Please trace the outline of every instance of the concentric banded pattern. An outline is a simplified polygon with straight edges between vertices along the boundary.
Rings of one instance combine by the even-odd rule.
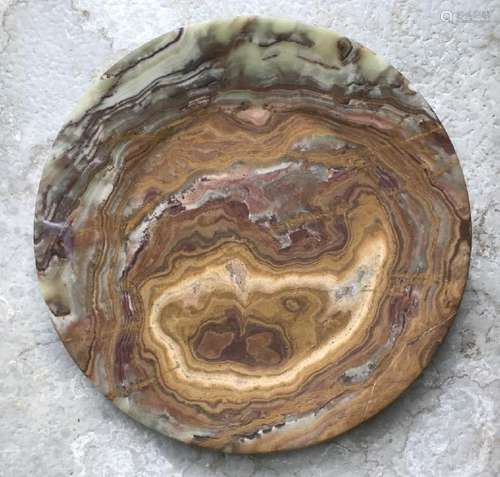
[[[120,409],[152,428],[183,441],[234,452],[263,452],[304,446],[332,437],[364,421],[396,398],[419,374],[448,330],[463,293],[469,262],[470,226],[467,193],[458,160],[444,129],[426,102],[410,88],[404,77],[365,47],[331,32],[290,22],[251,18],[194,25],[161,37],[138,49],[108,71],[86,94],[56,140],[53,159],[46,165],[38,194],[35,224],[36,262],[43,295],[54,316],[55,327],[78,366]]]

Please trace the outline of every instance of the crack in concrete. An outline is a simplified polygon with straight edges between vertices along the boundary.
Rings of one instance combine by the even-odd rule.
[[[3,54],[7,49],[11,41],[12,37],[7,27],[7,18],[11,13],[12,8],[20,4],[22,2],[19,0],[7,0],[7,4],[3,9],[1,13],[1,19],[0,23],[2,30],[6,36],[6,41],[4,46],[0,50],[0,54]]]
[[[16,357],[16,361],[20,359],[27,354],[35,350],[39,347],[44,347],[49,346],[53,344],[60,343],[60,342],[59,338],[45,342],[37,342],[27,348],[24,349],[19,352]]]

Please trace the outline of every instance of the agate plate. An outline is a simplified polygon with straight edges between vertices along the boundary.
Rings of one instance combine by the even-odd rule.
[[[421,372],[448,331],[461,300],[467,278],[471,240],[468,196],[460,166],[451,141],[431,108],[400,73],[367,48],[334,32],[287,20],[245,17],[193,25],[161,36],[131,53],[101,76],[80,101],[55,141],[53,155],[44,168],[37,199],[34,244],[39,282],[59,336],[77,365],[115,405],[134,419],[174,439],[229,452],[250,453],[299,448],[331,438],[365,421],[397,398]]]

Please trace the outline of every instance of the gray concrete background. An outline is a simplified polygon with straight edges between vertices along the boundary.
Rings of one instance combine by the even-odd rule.
[[[166,477],[391,476],[491,477],[500,475],[499,401],[500,397],[500,279],[499,275],[500,217],[499,167],[500,135],[500,0],[441,2],[429,0],[335,0],[218,0],[0,0],[0,453],[0,476],[162,476]],[[369,422],[331,442],[301,451],[265,456],[226,456],[180,444],[146,429],[121,414],[84,379],[57,339],[35,281],[32,246],[32,215],[37,184],[51,144],[69,111],[94,78],[129,50],[151,38],[189,22],[239,14],[286,15],[314,24],[330,27],[367,45],[403,72],[430,103],[446,127],[461,159],[472,201],[474,240],[470,277],[463,304],[451,332],[428,369],[401,399]]]

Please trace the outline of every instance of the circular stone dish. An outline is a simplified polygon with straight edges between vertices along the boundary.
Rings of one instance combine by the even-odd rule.
[[[365,421],[397,398],[422,371],[450,327],[465,288],[471,243],[469,203],[461,169],[451,142],[433,111],[401,74],[366,47],[330,31],[291,21],[249,17],[193,25],[162,36],[137,49],[107,71],[86,93],[55,140],[53,157],[45,166],[37,198],[34,243],[39,282],[59,336],[78,366],[113,403],[136,420],[178,440],[230,452],[265,452],[302,447],[331,438]]]

